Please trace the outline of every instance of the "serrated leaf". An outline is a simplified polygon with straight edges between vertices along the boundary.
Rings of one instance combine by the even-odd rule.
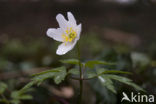
[[[116,92],[115,88],[111,79],[110,79],[105,76],[106,77],[102,76],[99,76],[98,78],[103,86],[105,87],[114,93],[116,93]]]
[[[50,78],[54,78],[55,83],[58,84],[63,80],[64,80],[65,77],[67,73],[66,72],[66,68],[64,67],[60,67],[53,69],[39,73],[34,75],[35,76],[31,79],[36,82],[37,82],[38,86],[39,85],[45,80]]]
[[[132,74],[129,72],[117,70],[107,70],[104,68],[99,68],[101,69],[96,69],[98,74],[102,74],[100,75],[105,74]]]
[[[44,80],[51,78],[53,78],[56,84],[58,84],[62,82],[65,78],[67,74],[66,72],[66,68],[64,67],[57,67],[59,68],[55,68],[50,70],[45,71],[32,75],[32,79],[31,80],[33,81],[30,82],[21,89],[20,91],[24,91],[29,89],[31,87],[36,84],[39,86]]]
[[[24,91],[27,90],[35,84],[37,83],[34,81],[32,81],[30,82],[23,87],[20,91]]]
[[[1,82],[0,83],[0,94],[4,93],[5,89],[6,91],[7,85],[5,83]]]
[[[102,73],[100,74],[132,74],[129,72],[122,71],[114,70],[107,70]]]
[[[20,91],[22,90],[18,91],[13,91],[11,94],[12,101],[10,102],[13,102],[15,104],[17,103],[18,104],[20,100],[29,100],[33,98],[31,95],[25,94],[30,91],[32,90],[26,89],[28,90],[24,90]]]
[[[57,72],[54,77],[54,80],[56,84],[58,84],[62,82],[65,78],[67,74],[66,71],[65,67],[61,67],[63,68],[60,68],[60,72]]]
[[[111,79],[116,80],[120,82],[128,85],[134,87],[136,90],[143,91],[145,90],[143,89],[134,83],[133,84],[132,80],[125,77],[120,76],[116,75],[104,75]]]
[[[79,60],[75,59],[67,59],[65,60],[59,60],[63,63],[68,64],[73,64],[78,65],[79,64]]]
[[[90,68],[94,68],[95,65],[116,65],[113,63],[111,63],[103,61],[95,60],[91,60],[93,61],[87,61],[85,64],[85,66]]]
[[[99,74],[100,74],[107,70],[108,69],[102,68],[98,68],[100,69],[96,69],[96,73]]]
[[[130,74],[132,73],[123,71],[113,70],[106,70],[105,68],[101,68],[96,70],[97,72],[97,74],[94,74],[88,78],[93,78],[106,74]],[[88,73],[87,72],[87,74],[88,74]]]
[[[91,70],[87,70],[86,73],[88,78],[94,78],[96,76],[98,75],[92,70],[91,72]]]
[[[71,69],[67,72],[70,74],[79,75],[79,73],[80,73],[78,69],[74,68]]]

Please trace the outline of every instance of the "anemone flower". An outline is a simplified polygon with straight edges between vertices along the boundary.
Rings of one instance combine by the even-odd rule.
[[[51,38],[52,38],[57,41],[62,42],[58,47],[57,52],[56,50],[56,54],[60,55],[64,55],[65,54],[71,50],[73,49],[77,42],[80,38],[81,28],[81,24],[77,25],[76,21],[72,13],[71,12],[67,12],[67,14],[68,20],[66,20],[62,14],[58,14],[56,17],[56,19],[59,25],[59,28],[49,28],[47,31],[47,35]]]

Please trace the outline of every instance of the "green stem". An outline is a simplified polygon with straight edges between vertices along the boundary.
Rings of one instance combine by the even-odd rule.
[[[81,65],[80,52],[79,43],[77,43],[77,50],[79,62],[79,67],[80,77],[79,81],[80,85],[80,92],[79,97],[78,104],[82,104],[82,100],[83,86],[83,79],[82,81],[83,77],[83,74]]]

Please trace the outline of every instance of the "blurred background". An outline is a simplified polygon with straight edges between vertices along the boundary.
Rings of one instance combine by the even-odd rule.
[[[9,88],[4,93],[8,99],[11,99],[10,94],[12,92],[18,90],[30,81],[30,75],[42,71],[62,65],[59,60],[64,58],[65,59],[76,57],[76,51],[75,49],[63,56],[56,56],[56,50],[59,43],[46,36],[46,32],[48,28],[52,27],[56,28],[58,25],[55,18],[58,13],[61,13],[66,16],[67,11],[71,11],[74,15],[78,23],[82,23],[82,32],[80,41],[81,51],[81,57],[83,57],[83,61],[94,59],[98,59],[118,63],[113,69],[120,70],[129,71],[134,74],[126,76],[132,79],[136,83],[147,91],[147,94],[156,94],[156,28],[156,0],[0,0],[0,81],[6,84]],[[70,80],[64,82],[59,85],[54,84],[53,80],[49,80],[41,87],[34,86],[35,90],[29,93],[33,98],[33,100],[23,100],[21,104],[76,104],[78,81]],[[95,80],[85,81],[84,104],[120,104],[123,91],[130,92],[135,90],[128,86],[121,84],[117,87],[118,94],[114,94],[100,85]]]

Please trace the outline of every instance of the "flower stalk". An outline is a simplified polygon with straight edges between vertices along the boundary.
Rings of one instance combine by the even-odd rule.
[[[79,62],[79,68],[80,76],[79,80],[80,86],[80,90],[79,97],[78,104],[82,104],[82,100],[83,86],[83,73],[81,63],[80,52],[79,43],[77,43],[77,50]]]

